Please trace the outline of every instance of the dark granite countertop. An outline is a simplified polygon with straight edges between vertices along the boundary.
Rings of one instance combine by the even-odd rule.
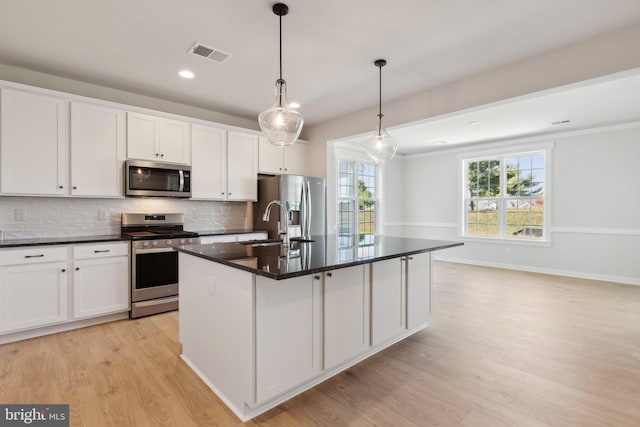
[[[119,234],[114,235],[97,235],[89,236],[67,237],[37,238],[22,239],[0,240],[0,248],[5,248],[29,246],[50,245],[75,244],[78,243],[92,243],[112,241],[127,241],[130,239],[124,238]]]
[[[277,280],[295,277],[362,264],[400,257],[418,253],[434,251],[464,245],[460,242],[371,235],[342,236],[329,235],[312,237],[313,242],[306,243],[294,242],[287,249],[281,244],[273,246],[255,246],[239,243],[218,243],[202,245],[188,245],[176,247],[179,251]]]

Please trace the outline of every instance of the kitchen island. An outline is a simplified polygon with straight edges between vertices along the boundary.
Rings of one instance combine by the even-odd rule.
[[[183,359],[241,420],[246,421],[428,326],[431,306],[431,252],[462,245],[458,242],[367,235],[329,236],[313,236],[312,240],[284,245],[275,241],[179,246],[180,297],[179,330]]]

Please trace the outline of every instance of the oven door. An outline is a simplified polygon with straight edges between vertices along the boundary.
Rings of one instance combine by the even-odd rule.
[[[132,272],[132,302],[147,300],[165,297],[169,296],[178,295],[178,252],[172,248],[151,248],[149,249],[134,249],[133,253]]]

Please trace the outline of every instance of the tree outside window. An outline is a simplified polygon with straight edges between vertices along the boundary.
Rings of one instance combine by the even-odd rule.
[[[489,159],[465,160],[466,181],[464,202],[465,208],[464,234],[468,236],[522,239],[543,239],[545,235],[544,218],[545,210],[545,152],[536,152],[523,154],[498,156]]]
[[[377,229],[376,224],[377,218],[376,214],[377,192],[377,170],[375,164],[344,160],[338,160],[338,183],[337,187],[338,198],[337,202],[338,210],[337,222],[339,235],[358,234],[375,234]]]

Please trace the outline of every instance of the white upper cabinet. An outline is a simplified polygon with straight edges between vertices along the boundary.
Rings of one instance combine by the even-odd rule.
[[[186,122],[153,116],[141,113],[127,112],[127,158],[174,163],[191,164],[191,125]]]
[[[71,102],[71,194],[75,196],[118,197],[123,197],[123,163],[126,158],[125,119],[125,114],[122,110],[90,104],[77,102]]]
[[[1,99],[0,148],[0,191],[5,194],[44,195],[66,195],[68,176],[67,111],[65,99],[6,88],[2,88],[0,95]]]
[[[302,143],[298,142],[289,146],[284,147],[274,146],[264,137],[259,137],[259,172],[267,174],[280,174],[305,175],[306,145]]]
[[[227,141],[227,200],[257,200],[258,147],[258,136],[250,134],[238,132],[228,132]]]
[[[197,125],[192,125],[192,181],[191,183],[193,199],[215,200],[226,200],[227,196],[227,134],[226,130],[213,127]]]
[[[192,173],[192,199],[213,200],[257,200],[258,136],[237,132],[229,132],[219,128],[197,125],[192,125],[192,146],[193,150]]]

